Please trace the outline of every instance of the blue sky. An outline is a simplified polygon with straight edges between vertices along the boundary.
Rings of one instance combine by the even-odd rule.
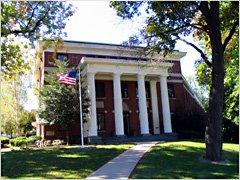
[[[138,32],[138,30],[142,28],[144,20],[143,18],[136,18],[133,20],[123,20],[117,16],[115,10],[109,7],[109,1],[69,1],[78,9],[76,12],[69,20],[66,25],[65,29],[68,35],[65,39],[68,40],[82,41],[99,42],[106,43],[121,44],[123,41],[128,40],[128,37]],[[187,52],[187,55],[181,59],[182,72],[185,77],[189,76],[194,75],[194,64],[195,60],[199,59],[200,55],[191,47],[182,42],[178,42],[175,48],[180,51]],[[188,40],[194,42],[193,38],[187,37]]]

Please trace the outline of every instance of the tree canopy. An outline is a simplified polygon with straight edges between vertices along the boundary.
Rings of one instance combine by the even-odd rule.
[[[208,35],[210,26],[208,20],[209,15],[210,17],[210,10],[214,10],[209,7],[215,3],[199,2],[192,1],[188,2],[160,2],[156,1],[152,2],[146,2],[142,1],[134,2],[130,1],[124,2],[110,1],[110,7],[113,7],[116,11],[118,16],[122,17],[123,19],[132,18],[137,15],[137,16],[141,15],[140,7],[146,6],[145,10],[149,17],[146,20],[146,26],[142,29],[138,35],[130,38],[130,40],[136,43],[146,43],[150,50],[156,51],[158,52],[162,51],[171,52],[174,48],[177,40],[183,41],[197,50],[201,55],[203,60],[210,66],[212,65],[210,61],[202,50],[191,42],[188,42],[182,37],[192,34],[199,37],[199,39],[208,39],[208,46],[210,46],[209,36]],[[231,29],[227,31],[229,36],[225,37],[226,38],[222,40],[225,47],[231,39],[233,33],[235,33],[236,28],[238,25],[238,2],[224,2],[221,3],[219,19],[221,30],[225,27],[231,27]],[[142,41],[137,41],[136,38],[139,39]]]
[[[238,95],[238,88],[239,78],[238,74],[239,64],[239,56],[238,30],[234,35],[225,52],[225,70],[224,87],[225,85],[224,92],[224,117],[233,122],[236,124],[239,124],[238,117],[239,108],[238,106],[239,102]],[[211,68],[210,68],[202,61],[196,61],[196,73],[197,81],[200,86],[206,87],[207,91],[208,95],[210,90],[211,84]],[[209,42],[203,42],[208,48],[207,43]],[[206,52],[210,50],[206,48]]]
[[[2,41],[1,52],[2,50],[1,64],[4,76],[11,78],[17,74],[25,71],[29,69],[29,65],[28,60],[23,56],[25,55],[22,51],[25,49],[29,49],[28,45],[33,45],[34,41],[47,38],[52,39],[60,38],[65,34],[63,30],[66,24],[66,20],[73,15],[74,11],[73,6],[69,3],[62,1],[1,1],[1,31]],[[17,39],[25,37],[30,43],[22,45],[16,43],[11,39],[15,38]]]
[[[73,15],[74,11],[72,5],[66,2],[62,1],[2,1],[1,4],[2,9],[1,24],[1,36],[6,37],[11,34],[18,36],[24,36],[32,42],[41,38],[47,37],[53,39],[60,37],[64,33],[63,30],[66,24],[66,20]]]

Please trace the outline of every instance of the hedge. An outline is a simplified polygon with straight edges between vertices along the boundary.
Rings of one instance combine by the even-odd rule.
[[[10,139],[6,137],[2,137],[0,138],[1,142],[2,145],[6,145],[9,144]]]
[[[18,137],[10,140],[10,144],[13,146],[21,147],[23,146],[27,146],[31,145],[35,143],[35,141],[39,139],[39,137],[35,136],[29,136],[31,137],[26,138],[28,137]]]

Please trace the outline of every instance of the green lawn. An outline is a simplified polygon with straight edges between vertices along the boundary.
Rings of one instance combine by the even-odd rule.
[[[2,161],[1,165],[2,169],[1,173],[3,178],[28,178],[32,177],[37,178],[67,178],[69,179],[78,178],[78,179],[87,177],[91,173],[110,160],[134,145],[126,144],[124,145],[100,145],[85,149],[81,151],[78,149],[54,149],[32,150],[15,151],[3,153],[1,153],[1,157]]]
[[[149,153],[139,164],[133,173],[132,178],[143,179],[153,179],[170,178],[174,179],[181,178],[199,178],[203,179],[214,178],[239,178],[239,145],[235,144],[223,144],[224,151],[224,155],[230,162],[229,164],[221,165],[211,164],[200,162],[199,159],[204,154],[205,150],[205,144],[200,142],[182,141],[177,142],[172,142],[160,144],[156,145]]]

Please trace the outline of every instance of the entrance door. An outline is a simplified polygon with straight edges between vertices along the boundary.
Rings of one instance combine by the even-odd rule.
[[[130,136],[130,117],[129,112],[123,112],[124,127],[124,133],[126,136]]]

